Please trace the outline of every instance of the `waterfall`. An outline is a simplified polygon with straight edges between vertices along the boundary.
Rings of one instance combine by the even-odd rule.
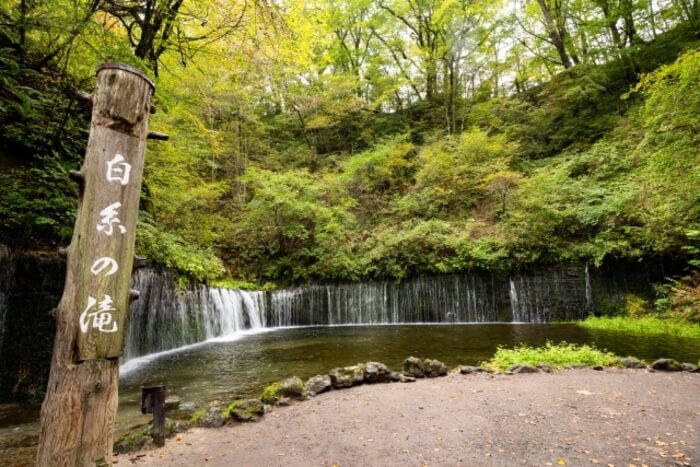
[[[132,304],[126,333],[124,361],[148,354],[181,347],[215,338],[231,337],[244,330],[262,328],[264,321],[265,298],[263,292],[249,292],[207,287],[202,285],[189,284],[180,288],[176,287],[174,279],[170,273],[160,273],[147,269],[140,269],[133,274],[132,287],[140,291],[140,298]]]
[[[210,287],[191,283],[177,288],[172,274],[145,269],[137,270],[133,277],[133,287],[141,292],[140,299],[131,305],[126,337],[124,361],[213,339],[235,337],[245,331],[279,327],[329,325],[365,325],[411,323],[464,323],[517,322],[534,323],[582,318],[591,309],[592,299],[588,269],[574,264],[512,273],[484,272],[418,277],[399,282],[377,281],[358,283],[316,285],[265,292],[249,292]]]
[[[591,281],[588,262],[586,263],[584,268],[585,280],[585,285],[586,301],[587,311],[592,311],[594,304],[593,299],[593,295]]]
[[[368,324],[425,323],[471,322],[478,323],[499,321],[502,305],[493,289],[494,285],[489,275],[463,274],[409,279],[399,283],[387,281],[332,285],[319,285],[271,292],[270,307],[266,310],[267,322],[273,326]]]
[[[522,318],[519,313],[520,309],[517,290],[513,278],[509,278],[509,297],[511,302],[511,306],[513,321],[520,321]]]
[[[586,270],[577,265],[561,265],[552,267],[533,270],[515,272],[509,277],[508,291],[512,313],[512,322],[541,323],[553,321],[564,321],[584,318],[591,309],[592,293],[589,298],[589,281]]]

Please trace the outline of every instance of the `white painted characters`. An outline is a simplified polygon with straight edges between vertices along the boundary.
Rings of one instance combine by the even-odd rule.
[[[116,225],[119,230],[123,235],[128,230],[122,225],[119,219],[117,210],[122,206],[120,202],[116,202],[103,209],[100,213],[101,219],[99,224],[97,224],[97,230],[103,232],[108,236],[112,236],[114,226]]]
[[[119,327],[112,314],[118,310],[113,306],[113,301],[110,295],[105,294],[100,302],[94,296],[88,296],[86,307],[80,316],[79,325],[82,333],[87,333],[91,328],[103,333],[116,333]],[[128,231],[119,218],[119,210],[123,205],[119,202],[115,202],[100,211],[100,220],[96,227],[97,231],[111,237],[116,228],[122,235]],[[123,186],[128,185],[132,166],[125,159],[123,155],[117,153],[112,160],[106,161],[106,179],[108,183],[116,182]],[[95,276],[111,276],[119,270],[119,266],[116,260],[108,256],[95,259],[89,271]]]
[[[113,274],[117,272],[119,268],[117,262],[113,258],[109,257],[103,257],[96,260],[93,264],[91,268],[92,274],[96,276],[102,273],[106,270],[108,271],[102,275],[108,276]]]
[[[117,310],[113,306],[112,300],[110,296],[105,294],[102,300],[98,302],[96,298],[89,296],[87,306],[80,316],[80,328],[82,333],[87,333],[91,326],[101,332],[108,333],[113,333],[117,331],[118,327],[112,316],[112,312]],[[91,311],[97,304],[97,310]],[[89,325],[92,321],[92,326]]]
[[[114,158],[110,161],[107,161],[107,170],[106,177],[108,182],[118,181],[122,186],[126,186],[129,182],[129,178],[131,170],[131,164],[127,163],[121,154],[116,154]]]

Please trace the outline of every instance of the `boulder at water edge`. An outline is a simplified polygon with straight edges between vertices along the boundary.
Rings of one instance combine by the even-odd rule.
[[[357,364],[357,365],[339,368],[334,368],[329,374],[333,388],[345,388],[363,384],[364,380],[365,366],[364,364]]]
[[[682,365],[677,361],[673,359],[663,358],[655,361],[650,365],[651,369],[659,371],[682,371]]]
[[[257,421],[264,413],[264,405],[259,399],[246,399],[244,400],[237,400],[230,404],[226,410],[225,414],[236,421],[245,422]]]
[[[404,360],[403,365],[403,372],[405,375],[417,378],[422,378],[425,376],[425,372],[424,365],[423,361],[418,358],[411,356]]]
[[[212,406],[205,409],[201,409],[195,413],[195,414],[192,418],[192,422],[194,425],[208,428],[217,428],[223,426],[225,422],[223,412],[220,408]]]
[[[331,379],[329,375],[317,375],[308,379],[305,385],[306,389],[310,396],[314,396],[323,392],[330,390],[332,386]]]
[[[430,359],[425,359],[423,363],[424,368],[424,372],[427,377],[436,377],[443,376],[447,375],[448,371],[447,366],[442,362],[438,360]]]
[[[403,361],[403,375],[410,376],[415,378],[430,377],[437,377],[446,375],[448,371],[447,366],[439,360],[429,359],[421,360],[418,358],[412,356]]]
[[[365,364],[364,377],[364,382],[369,384],[376,383],[387,383],[392,381],[392,373],[386,365],[382,363],[376,362],[368,362]]]
[[[645,369],[646,365],[640,360],[634,357],[628,356],[629,357],[619,358],[619,362],[624,368],[631,369]]]
[[[279,382],[272,384],[265,388],[260,398],[263,403],[273,405],[277,404],[281,398],[288,397],[286,398],[301,400],[306,398],[307,392],[303,381],[298,377],[294,376]]]
[[[541,370],[531,365],[521,364],[512,364],[506,371],[506,373],[511,374],[537,373]]]
[[[473,366],[467,365],[462,365],[458,367],[461,374],[485,373],[489,373],[490,372],[486,369],[482,367]]]
[[[174,395],[168,395],[165,400],[164,402],[165,410],[167,411],[171,411],[179,409],[181,403],[181,399],[179,396],[172,394]]]

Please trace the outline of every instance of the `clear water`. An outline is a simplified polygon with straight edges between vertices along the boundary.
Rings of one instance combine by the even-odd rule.
[[[405,357],[414,356],[436,358],[451,366],[462,364],[474,364],[490,359],[498,345],[509,347],[519,344],[540,345],[549,340],[555,342],[590,343],[620,355],[632,355],[648,360],[664,357],[696,362],[700,359],[700,340],[671,337],[646,337],[610,332],[592,332],[571,324],[418,324],[414,325],[386,325],[285,328],[245,332],[230,341],[209,341],[148,359],[131,361],[123,369],[120,384],[120,405],[116,431],[122,432],[135,424],[147,421],[148,417],[139,414],[140,385],[164,383],[170,393],[178,394],[187,405],[201,405],[217,401],[225,403],[241,396],[257,396],[263,387],[272,382],[293,375],[305,378],[342,366],[368,361],[380,361],[397,370]],[[36,434],[38,411],[15,406],[0,406],[0,439],[10,437],[17,439]]]
[[[407,356],[436,358],[451,366],[462,364],[475,364],[490,359],[498,345],[509,347],[519,344],[543,345],[546,341],[580,343],[590,343],[620,355],[632,355],[649,360],[667,356],[683,361],[697,361],[700,357],[700,340],[666,337],[651,338],[610,332],[592,332],[571,324],[494,324],[434,325],[384,325],[286,328],[249,335],[231,342],[211,342],[167,354],[128,371],[121,379],[122,411],[132,405],[136,411],[142,384],[165,383],[169,392],[177,393],[185,402],[202,403],[215,400],[227,401],[242,396],[256,396],[265,385],[285,377],[294,375],[304,378],[327,372],[335,367],[370,361],[380,361],[397,370]]]

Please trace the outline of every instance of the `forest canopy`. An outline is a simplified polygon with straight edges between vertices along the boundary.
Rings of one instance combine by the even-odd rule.
[[[156,82],[155,114],[150,117],[150,129],[170,134],[170,141],[149,144],[136,249],[155,263],[197,280],[281,284],[383,277],[398,279],[420,273],[445,273],[477,268],[510,268],[536,263],[579,261],[601,264],[605,259],[671,255],[697,263],[700,245],[700,0],[379,0],[272,1],[264,0],[0,0],[0,240],[12,245],[54,247],[69,242],[78,194],[66,176],[82,162],[90,117],[75,93],[93,89],[95,68],[106,61],[126,62],[143,70]]]

